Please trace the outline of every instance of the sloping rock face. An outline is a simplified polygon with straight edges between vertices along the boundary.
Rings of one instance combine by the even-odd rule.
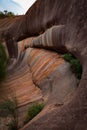
[[[20,19],[22,19],[20,18],[24,16],[15,16],[17,17],[7,18],[0,19],[0,43],[3,42],[5,42],[5,37],[2,36],[5,35],[6,31],[7,33],[9,29],[10,28],[14,25],[15,25],[16,22]],[[13,58],[16,57],[17,57],[18,53],[17,46],[18,45],[14,44],[16,42],[10,42],[12,41],[10,35],[8,35],[8,41],[6,43],[7,49],[9,53],[9,57],[12,57],[10,58],[14,57]],[[12,43],[13,43],[13,44],[12,45]]]
[[[23,125],[23,121],[25,117],[26,113],[27,110],[29,105],[34,102],[43,102],[47,105],[45,105],[45,109],[42,112],[39,117],[36,117],[36,120],[41,117],[46,116],[49,112],[53,112],[53,110],[60,109],[63,105],[68,103],[72,99],[73,95],[77,88],[77,80],[74,75],[70,70],[70,65],[62,59],[61,55],[58,54],[58,53],[47,50],[41,49],[29,48],[26,50],[24,50],[25,45],[27,47],[31,44],[34,39],[34,38],[29,39],[28,37],[28,39],[18,42],[18,58],[13,61],[8,67],[8,75],[6,79],[0,86],[0,97],[3,97],[5,94],[5,97],[14,98],[15,95],[18,102],[19,116],[19,126],[21,126]],[[0,127],[1,130],[4,128],[5,129],[7,129],[5,125],[4,127],[4,122]],[[70,81],[69,79],[70,77]]]
[[[36,3],[27,13],[27,18],[29,18],[32,23],[27,20],[28,24],[29,22],[28,31],[30,35],[34,35],[34,33],[40,32],[47,28],[48,26],[52,26],[51,24],[55,25],[59,25],[59,28],[58,26],[53,28],[52,31],[52,42],[49,42],[49,44],[39,42],[34,42],[32,43],[32,47],[39,47],[51,49],[52,48],[57,51],[66,52],[66,51],[71,53],[75,55],[80,61],[82,65],[83,69],[83,73],[82,78],[80,82],[80,84],[71,102],[70,102],[66,105],[64,105],[61,109],[56,111],[57,112],[51,112],[46,116],[41,117],[41,118],[36,121],[32,122],[23,129],[28,129],[35,130],[33,129],[45,130],[43,129],[49,130],[47,129],[54,130],[52,129],[59,130],[74,130],[72,129],[77,130],[87,129],[87,124],[86,126],[87,120],[87,96],[86,92],[87,88],[86,82],[86,75],[87,71],[86,66],[87,66],[86,59],[86,52],[87,45],[86,47],[87,36],[86,38],[87,32],[87,19],[86,15],[87,11],[87,3],[85,0],[81,1],[82,0],[68,1],[61,1],[61,2],[57,0],[53,1],[45,1],[43,2],[39,0]],[[35,13],[34,14],[34,9],[36,9]],[[38,17],[38,20],[35,18]],[[39,40],[38,41],[40,40],[40,37],[38,38]],[[39,11],[41,10],[42,12]]]
[[[62,105],[61,105],[63,101],[64,101],[62,97],[60,97],[60,109],[56,103],[55,107],[57,108],[51,107],[46,108],[40,116],[33,120],[22,129],[23,130],[54,130],[85,130],[87,129],[87,79],[86,81],[87,75],[87,44],[86,46],[87,38],[87,4],[86,0],[60,0],[62,1],[56,0],[37,0],[35,4],[28,10],[24,17],[20,20],[18,21],[5,32],[3,32],[3,36],[8,43],[9,41],[9,36],[12,43],[14,42],[14,43],[27,37],[34,36],[38,35],[44,32],[46,32],[44,34],[39,36],[39,37],[34,39],[30,44],[29,47],[38,48],[42,48],[56,51],[57,52],[63,52],[61,53],[67,52],[71,53],[79,59],[81,63],[83,70],[83,72],[81,80],[77,90],[76,91],[73,96],[69,101]],[[37,69],[36,74],[32,63],[29,62],[29,64],[33,73],[34,80],[37,86],[38,85],[42,88],[43,94],[45,93],[43,87],[41,87],[45,84],[43,80],[40,85],[39,81],[39,77],[37,80],[37,75],[39,70]],[[55,99],[54,94],[57,98],[57,94],[54,89],[54,91],[52,96],[52,100],[55,101]],[[55,80],[53,80],[50,76],[51,81],[50,82]],[[31,54],[34,53],[32,49]],[[56,88],[57,88],[56,84],[54,88]],[[46,29],[51,28],[48,30]],[[56,81],[57,81],[58,77],[57,80],[55,77]],[[53,60],[53,55],[52,58]],[[57,83],[52,83],[55,84]],[[49,108],[54,108],[52,109]],[[46,111],[49,110],[48,112]]]

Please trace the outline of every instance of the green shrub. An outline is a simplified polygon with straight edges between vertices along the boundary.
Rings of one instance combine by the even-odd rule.
[[[8,61],[7,58],[5,51],[5,49],[3,45],[1,43],[0,46],[0,81],[1,81],[5,78],[6,74],[6,70],[7,62]]]
[[[63,58],[70,63],[72,72],[75,73],[76,77],[79,79],[81,79],[82,72],[82,68],[79,60],[74,57],[73,55],[69,54],[65,54],[64,53]]]
[[[44,106],[44,104],[34,103],[36,104],[34,104],[28,108],[27,116],[26,117],[24,123],[25,124],[35,117],[43,108]]]
[[[17,102],[16,98],[12,98],[14,99],[12,100],[8,98],[6,99],[4,99],[0,104],[0,117],[6,118],[7,117],[11,117],[11,121],[7,124],[8,128],[8,130],[18,130],[18,115]]]
[[[11,122],[7,124],[8,128],[8,130],[18,130],[18,128],[16,122],[14,120],[12,121]]]

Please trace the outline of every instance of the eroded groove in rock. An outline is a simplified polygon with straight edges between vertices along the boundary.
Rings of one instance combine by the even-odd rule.
[[[33,75],[33,80],[34,80],[35,84],[39,86],[43,93],[46,96],[46,94],[49,94],[52,93],[53,91],[56,91],[58,95],[58,93],[60,93],[61,96],[61,92],[66,91],[68,92],[72,90],[77,86],[76,84],[77,81],[76,81],[75,77],[71,74],[71,72],[69,72],[70,67],[69,66],[68,63],[64,62],[64,60],[61,58],[61,55],[58,55],[58,54],[50,51],[47,51],[42,49],[40,51],[39,49],[30,49],[29,60],[28,60],[28,63],[30,67],[32,72],[32,75]],[[65,86],[63,86],[63,84],[62,85],[60,83],[62,79],[66,80],[66,85],[64,80],[64,84],[65,84]],[[70,77],[70,74],[72,78],[71,79],[73,80],[70,80],[70,82],[67,82],[68,77],[67,76],[69,76]],[[64,75],[66,75],[66,79],[64,78],[63,77],[65,77]],[[75,81],[73,82],[73,86],[71,85],[72,84],[72,81]],[[71,90],[69,90],[70,88],[69,86],[71,86]],[[60,82],[58,81],[58,78],[59,78]],[[58,86],[58,88],[59,90],[57,90],[57,88],[56,88]],[[57,99],[57,96],[54,97]],[[62,92],[62,96],[64,96]],[[52,95],[50,95],[51,98],[53,97],[51,97]],[[65,87],[66,90],[64,90]],[[61,91],[61,92],[59,92],[59,90]],[[58,96],[58,98],[61,98]],[[55,101],[54,101],[54,104],[55,104]],[[62,87],[64,87],[63,89]],[[67,88],[68,86],[69,88]],[[63,91],[61,91],[62,89]],[[67,94],[64,94],[67,95]],[[56,86],[56,85],[58,85]],[[61,90],[60,89],[61,88]],[[67,93],[65,92],[65,93]],[[51,99],[51,100],[53,100]],[[60,99],[60,100],[62,100]],[[64,74],[65,73],[65,74]],[[63,77],[62,77],[63,76]],[[59,84],[60,84],[60,85]],[[62,86],[62,87],[61,87]],[[68,89],[68,90],[67,90]],[[55,95],[55,94],[54,94]]]

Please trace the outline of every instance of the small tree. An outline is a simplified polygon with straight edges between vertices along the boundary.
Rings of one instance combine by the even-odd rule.
[[[9,130],[18,130],[18,111],[17,106],[18,106],[16,98],[12,99],[12,100],[8,98],[6,99],[2,100],[4,101],[0,104],[0,117],[10,117],[11,118],[11,122],[7,124],[5,125],[7,125]]]
[[[16,15],[12,12],[8,12],[7,15],[7,17],[14,17]]]
[[[7,15],[8,11],[6,10],[4,10],[4,14]]]
[[[4,46],[1,44],[0,45],[0,81],[1,81],[5,78],[6,74],[6,70],[7,62],[7,58]]]

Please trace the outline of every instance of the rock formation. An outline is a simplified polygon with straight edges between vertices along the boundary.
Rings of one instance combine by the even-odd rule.
[[[27,46],[28,47],[33,47],[29,49],[29,58],[28,63],[31,69],[32,74],[33,78],[33,82],[42,90],[43,95],[52,96],[47,100],[47,104],[44,110],[33,120],[25,126],[21,130],[73,130],[86,130],[87,128],[87,83],[86,79],[87,73],[87,44],[86,46],[87,38],[87,4],[86,0],[60,0],[62,1],[56,0],[37,0],[34,5],[30,8],[24,16],[19,19],[10,27],[6,30],[1,32],[2,33],[2,37],[6,40],[7,43],[11,43],[8,41],[10,40],[12,44],[17,44],[17,41],[19,41],[25,38],[39,35],[39,36],[33,39]],[[72,79],[75,77],[69,79],[70,75],[71,75],[68,70],[68,75],[66,71],[67,69],[67,63],[64,63],[64,61],[58,57],[57,52],[63,53],[68,52],[72,54],[77,57],[80,61],[82,66],[83,71],[81,80],[79,85],[77,89],[75,88],[74,94],[72,94],[73,92],[69,86],[72,87]],[[58,79],[58,76],[60,72],[62,78]],[[55,52],[46,51],[41,49],[47,49]],[[58,83],[60,86],[59,88],[57,85]],[[57,97],[58,93],[60,95],[59,97]],[[59,67],[60,62],[62,65]],[[50,60],[48,60],[44,58],[48,58]],[[56,58],[56,62],[54,64],[54,62]],[[63,64],[65,64],[65,67],[63,67]],[[48,89],[51,87],[52,90]],[[38,49],[33,49],[35,48],[40,48]],[[64,73],[66,75],[63,77]],[[47,88],[44,88],[44,84],[45,86]],[[60,96],[61,92],[63,93]],[[42,60],[41,58],[42,56],[43,58]],[[45,69],[49,67],[47,70]],[[63,91],[64,89],[64,94],[62,91]],[[65,95],[67,95],[66,97],[65,99]],[[62,81],[60,80],[65,79]],[[48,65],[46,64],[49,63]],[[43,76],[45,75],[46,77]],[[68,82],[67,80],[68,77]],[[42,62],[43,59],[43,63]]]

